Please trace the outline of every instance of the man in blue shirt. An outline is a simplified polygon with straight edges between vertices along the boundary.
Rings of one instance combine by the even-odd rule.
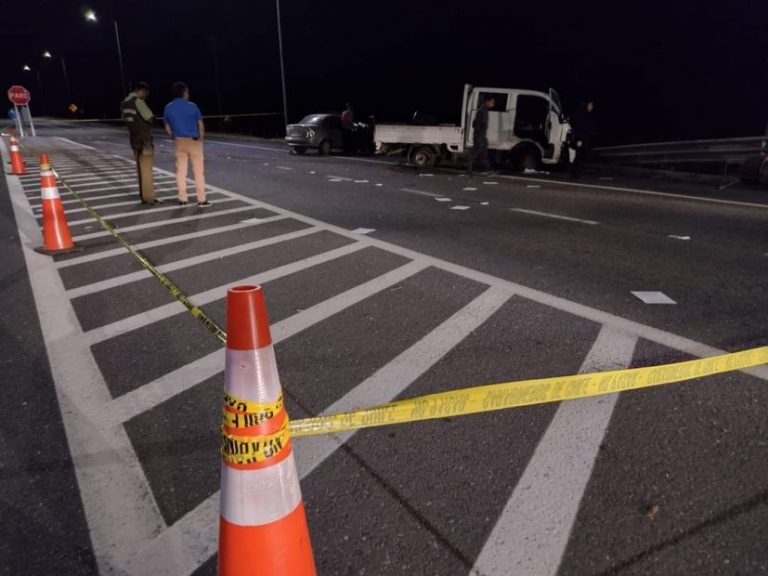
[[[187,178],[188,164],[191,160],[195,183],[198,207],[206,207],[212,205],[206,199],[204,173],[204,165],[203,142],[205,129],[201,113],[197,105],[189,101],[189,90],[186,84],[177,81],[172,87],[174,100],[167,105],[164,112],[165,131],[175,141],[176,168],[179,204],[183,206],[188,204],[187,185]]]

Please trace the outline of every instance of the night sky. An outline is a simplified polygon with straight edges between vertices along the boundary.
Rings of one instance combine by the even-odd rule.
[[[458,121],[462,84],[558,90],[569,112],[585,99],[596,100],[600,141],[604,144],[762,134],[768,119],[768,0],[569,1],[503,2],[415,0],[281,0],[289,117],[293,121],[310,112],[340,110],[348,99],[359,115],[374,114],[379,122],[407,120],[416,109],[447,122]],[[147,81],[153,87],[149,103],[159,113],[169,99],[171,83],[179,79],[189,83],[193,97],[206,115],[218,113],[215,66],[218,61],[223,113],[282,112],[275,0],[95,0],[87,4],[70,0],[2,1],[0,24],[3,51],[0,60],[1,84],[24,83],[33,93],[33,113],[63,111],[66,99],[60,59],[43,60],[40,55],[46,49],[66,60],[74,101],[90,116],[116,115],[121,93],[113,20],[118,20],[127,78]],[[97,11],[99,23],[87,23],[82,16],[86,7]],[[36,73],[39,69],[44,91],[42,98]],[[21,71],[23,63],[33,67],[33,73]]]

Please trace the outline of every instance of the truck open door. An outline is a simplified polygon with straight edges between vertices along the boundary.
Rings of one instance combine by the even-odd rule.
[[[559,96],[555,90],[550,88],[548,91],[549,97],[549,109],[545,129],[545,135],[548,146],[545,147],[544,157],[549,158],[557,162],[559,158],[561,147],[565,137],[564,130],[565,121]]]

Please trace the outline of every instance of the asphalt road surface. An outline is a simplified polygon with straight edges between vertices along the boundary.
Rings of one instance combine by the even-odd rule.
[[[219,484],[218,427],[224,366],[222,345],[87,214],[70,189],[79,193],[223,327],[227,287],[243,283],[263,283],[289,412],[294,419],[434,392],[496,382],[659,364],[767,344],[768,193],[753,190],[593,175],[575,182],[554,175],[490,173],[469,178],[449,168],[420,173],[391,159],[291,156],[279,143],[210,136],[205,145],[210,208],[177,206],[171,142],[158,137],[156,187],[167,203],[140,207],[127,138],[121,130],[49,123],[23,145],[30,175],[0,182],[3,403],[0,407],[0,566],[5,574],[215,574]],[[639,392],[370,430],[340,436],[294,440],[318,572],[323,575],[768,574],[768,368],[759,368]],[[51,259],[30,250],[39,244],[39,180],[34,152],[51,152],[72,233],[84,251]],[[632,292],[658,292],[670,304],[647,304]]]

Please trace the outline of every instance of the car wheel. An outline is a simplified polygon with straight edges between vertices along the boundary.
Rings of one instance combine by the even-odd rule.
[[[320,155],[327,155],[331,153],[332,149],[332,143],[331,141],[326,139],[322,141],[319,145],[318,150]]]
[[[538,150],[532,148],[522,152],[522,154],[518,157],[517,166],[518,171],[523,172],[527,170],[539,170],[541,163],[541,158]]]
[[[303,146],[295,146],[293,147],[292,148],[292,153],[296,154],[297,155],[303,155],[307,152],[307,148]]]
[[[418,169],[428,169],[434,167],[437,161],[437,156],[433,148],[428,146],[418,146],[413,149],[411,153],[411,161]]]

